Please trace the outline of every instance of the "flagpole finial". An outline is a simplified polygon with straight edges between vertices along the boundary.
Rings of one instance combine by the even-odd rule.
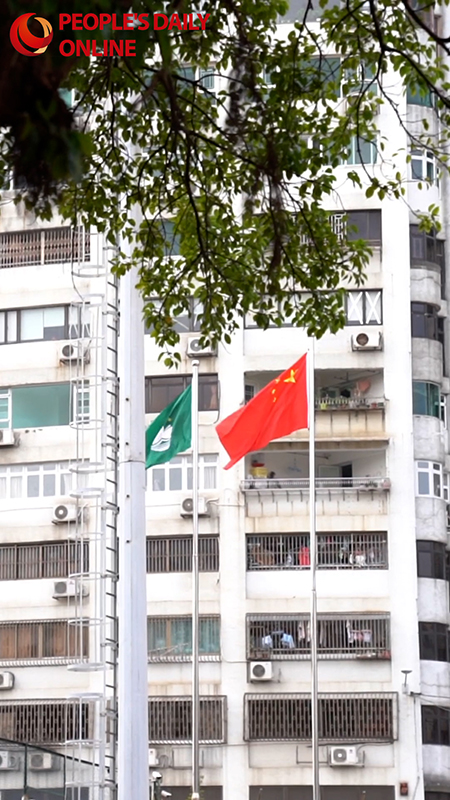
[[[193,367],[198,367],[200,363],[198,359],[195,359],[191,361],[192,368]]]

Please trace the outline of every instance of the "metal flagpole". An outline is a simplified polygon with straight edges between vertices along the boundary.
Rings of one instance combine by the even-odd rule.
[[[192,800],[199,800],[200,783],[199,776],[199,717],[200,711],[199,688],[199,569],[198,546],[198,493],[199,471],[199,436],[198,413],[198,383],[199,361],[195,359],[192,363],[192,446],[193,478],[192,482],[193,494],[193,531],[192,554],[192,584],[193,588],[192,601]]]
[[[120,279],[119,396],[119,495],[118,536],[119,541],[118,626],[119,651],[118,666],[118,800],[145,800],[149,795],[148,752],[148,716],[146,564],[145,487],[144,332],[141,295],[135,287],[139,278],[137,269],[133,268]]]
[[[315,474],[315,412],[314,347],[315,339],[311,336],[308,357],[308,399],[309,421],[309,500],[310,522],[310,558],[311,580],[311,713],[312,739],[313,800],[320,800],[319,752],[318,707],[318,672],[317,649],[317,635],[318,631],[317,620],[316,564],[317,560],[316,531],[316,497]]]

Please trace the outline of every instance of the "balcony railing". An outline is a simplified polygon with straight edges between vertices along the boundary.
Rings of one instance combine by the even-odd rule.
[[[369,411],[385,409],[385,398],[379,397],[353,397],[349,398],[341,397],[326,397],[316,398],[315,403],[315,408],[320,411],[325,410],[358,410]]]
[[[64,227],[24,231],[6,232],[0,234],[0,269],[5,268],[73,262],[90,261],[90,234],[81,228],[73,229],[65,225]]]
[[[317,569],[388,569],[387,532],[364,533],[317,533]],[[309,569],[310,557],[309,534],[303,534],[264,534],[247,536],[247,571]]]
[[[391,482],[389,478],[385,477],[365,476],[348,478],[341,477],[335,478],[316,478],[315,482],[316,492],[321,493],[325,493],[340,492],[344,489],[359,492],[385,492],[390,490],[391,486]],[[274,477],[276,478],[247,478],[241,482],[240,487],[242,492],[281,491],[289,491],[296,490],[305,491],[309,490],[309,478],[297,479]]]
[[[321,614],[318,618],[318,640],[317,645],[318,657],[322,659],[390,659],[390,619],[388,614],[374,614],[338,616]],[[290,660],[309,659],[311,655],[311,628],[309,615],[285,615],[257,614],[247,616],[247,658],[253,660],[267,659],[274,660]]]

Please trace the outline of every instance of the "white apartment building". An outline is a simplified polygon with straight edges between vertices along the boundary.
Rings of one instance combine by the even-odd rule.
[[[447,542],[450,462],[447,420],[450,370],[446,287],[449,283],[447,180],[439,182],[431,154],[417,150],[406,164],[407,139],[390,107],[382,106],[378,124],[393,153],[402,151],[407,201],[370,199],[346,180],[345,164],[330,222],[346,236],[344,216],[374,248],[363,289],[349,287],[345,328],[316,342],[316,441],[317,459],[319,720],[322,800],[448,800],[450,796],[450,627]],[[114,800],[117,626],[115,605],[117,485],[117,286],[107,270],[108,253],[97,234],[63,227],[58,218],[45,226],[11,202],[2,205],[0,230],[0,800],[21,800],[26,788],[32,800]],[[309,347],[305,332],[288,325],[261,331],[247,317],[229,345],[198,352],[199,310],[193,303],[191,315],[177,320],[182,358],[178,372],[166,370],[150,335],[145,338],[145,384],[147,423],[188,385],[193,352],[200,357],[200,760],[204,800],[312,800],[308,432],[299,431],[252,454],[228,472],[214,426],[300,357]],[[192,456],[184,454],[147,472],[147,555],[149,770],[158,769],[174,800],[187,800],[191,777],[191,708],[192,518],[189,514],[192,477]],[[431,130],[438,124],[431,103],[396,88],[401,113],[411,126],[426,116]],[[414,210],[425,211],[433,201],[441,207],[442,232],[420,232]],[[380,170],[380,152],[367,144],[364,168]],[[417,183],[427,175],[431,185],[419,192]]]

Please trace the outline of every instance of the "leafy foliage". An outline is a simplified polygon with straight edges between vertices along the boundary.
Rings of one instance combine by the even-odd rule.
[[[179,338],[173,327],[173,317],[188,310],[192,295],[203,304],[202,333],[211,340],[229,339],[241,315],[253,310],[258,326],[281,325],[287,315],[315,336],[343,325],[343,287],[361,283],[370,254],[367,243],[338,236],[330,226],[329,211],[339,200],[339,189],[347,179],[369,197],[404,199],[409,141],[433,151],[444,170],[447,162],[443,138],[450,114],[450,85],[445,58],[449,46],[438,34],[429,0],[346,0],[345,4],[329,0],[292,0],[297,11],[295,23],[276,25],[289,12],[286,0],[224,0],[220,3],[203,0],[202,13],[210,14],[205,32],[155,30],[127,32],[137,41],[135,58],[74,59],[65,84],[78,92],[74,116],[85,129],[75,143],[67,139],[67,157],[50,181],[38,183],[21,197],[43,216],[50,216],[54,202],[71,222],[97,226],[111,243],[122,242],[115,262],[119,275],[137,263],[147,319],[170,364]],[[383,111],[405,128],[404,146],[397,151],[377,133],[377,112],[383,102]],[[169,7],[160,0],[137,0],[133,12],[192,12],[191,6],[181,0]],[[423,100],[422,119],[406,131],[405,86]],[[8,132],[3,141],[4,168],[8,167],[19,142]],[[429,215],[421,215],[422,225],[438,225],[438,208],[431,208]],[[124,36],[107,30],[75,34],[84,38]],[[368,164],[367,153],[376,141],[377,165]],[[426,108],[431,92],[436,109]]]

